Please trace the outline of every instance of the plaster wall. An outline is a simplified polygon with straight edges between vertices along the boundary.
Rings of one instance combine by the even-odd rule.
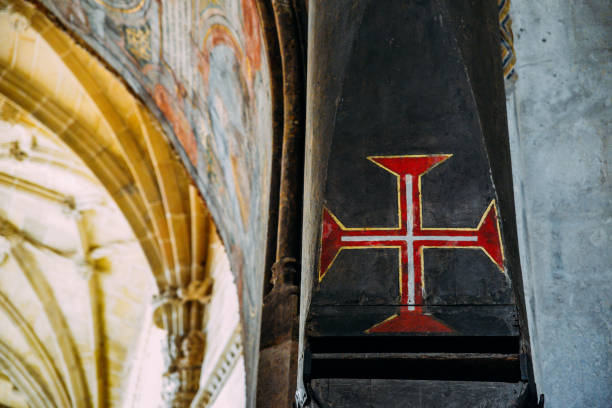
[[[539,393],[545,393],[547,408],[609,407],[612,400],[612,295],[612,254],[609,249],[612,232],[612,193],[610,175],[611,152],[610,147],[612,90],[612,9],[609,0],[538,1],[513,0],[513,13],[518,79],[513,93],[508,93],[508,110],[520,244],[535,374]]]

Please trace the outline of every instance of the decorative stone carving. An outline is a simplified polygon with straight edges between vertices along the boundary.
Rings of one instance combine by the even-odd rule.
[[[28,157],[28,155],[26,151],[21,148],[19,141],[15,141],[10,144],[9,152],[10,156],[19,161],[23,161],[24,159]]]
[[[178,372],[171,372],[169,373],[164,373],[162,380],[162,396],[163,406],[171,408],[177,407],[181,407],[182,405],[176,405],[180,387],[180,380]]]
[[[178,359],[179,353],[179,349],[176,343],[176,337],[170,335],[165,338],[162,345],[163,358],[164,362],[164,372],[171,372],[176,370],[176,363]]]
[[[155,309],[154,314],[154,320],[157,326],[166,330],[167,336],[163,343],[164,365],[162,396],[165,408],[188,408],[198,391],[201,371],[206,343],[206,338],[202,331],[204,310],[209,296],[202,296],[199,300],[184,296],[190,292],[192,296],[194,291],[180,290],[170,288],[154,298]],[[201,288],[210,286],[210,282],[204,283],[200,282],[197,287]],[[196,291],[197,292],[207,293],[209,289]]]
[[[30,24],[28,18],[15,9],[12,3],[5,0],[0,0],[0,13],[5,13],[9,15],[10,22],[14,30],[18,32],[22,32],[29,28]]]
[[[193,330],[182,340],[181,347],[182,357],[179,361],[179,368],[184,369],[189,369],[193,367],[200,366],[203,358],[205,341],[204,340],[204,335],[200,332]]]
[[[225,385],[239,359],[243,354],[242,331],[239,324],[234,331],[231,338],[227,343],[205,385],[199,391],[194,400],[193,406],[204,407],[212,405],[219,394]]]
[[[184,402],[188,406],[195,396],[199,387],[199,381],[204,353],[205,342],[204,335],[200,332],[193,330],[183,339],[181,346],[182,356],[178,363],[178,368],[181,380],[180,387],[180,400]]]
[[[274,263],[272,267],[272,276],[271,280],[273,285],[273,290],[282,291],[288,287],[291,292],[298,288],[298,295],[299,293],[297,282],[299,276],[298,271],[299,266],[296,259],[287,257],[285,257]]]
[[[174,402],[177,398],[180,388],[180,376],[177,370],[177,361],[179,357],[179,349],[176,336],[170,335],[163,340],[162,349],[164,364],[164,371],[162,379],[162,398],[165,407],[173,407]]]
[[[205,346],[205,337],[202,332],[195,330],[191,330],[187,335],[180,337],[171,335],[166,338],[163,345],[165,371],[163,375],[162,386],[162,398],[164,402],[164,406],[170,408],[181,408],[188,407],[198,391]]]

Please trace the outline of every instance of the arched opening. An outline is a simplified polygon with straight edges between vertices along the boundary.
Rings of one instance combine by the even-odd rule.
[[[32,6],[16,2],[0,13],[0,128],[0,315],[2,356],[0,366],[0,404],[12,406],[24,398],[30,406],[60,407],[155,406],[161,398],[178,406],[189,406],[195,398],[197,406],[221,406],[226,397],[245,405],[245,379],[238,297],[227,256],[208,210],[155,119],[113,74]],[[231,394],[223,387],[232,383]]]

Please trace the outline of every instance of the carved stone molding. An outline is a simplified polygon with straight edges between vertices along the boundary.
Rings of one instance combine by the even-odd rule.
[[[0,13],[5,13],[9,14],[10,18],[10,22],[14,30],[18,32],[22,32],[30,27],[30,23],[28,18],[23,14],[18,11],[16,7],[11,2],[4,0],[0,0]]]
[[[213,404],[231,374],[243,351],[242,336],[240,325],[238,325],[223,351],[212,372],[208,377],[208,381],[200,390],[194,400],[193,406],[200,407],[207,407]]]
[[[199,386],[199,382],[205,347],[205,337],[202,332],[192,329],[189,333],[183,336],[176,336],[170,335],[165,340],[163,346],[165,369],[162,381],[162,398],[166,407],[179,408],[188,407],[198,391]]]
[[[162,345],[164,361],[164,371],[162,381],[162,399],[166,408],[180,408],[189,407],[198,391],[201,372],[206,344],[206,338],[203,332],[203,320],[205,309],[209,301],[211,285],[209,281],[203,282],[193,281],[188,290],[169,288],[154,299],[154,321],[157,326],[165,330],[167,334]]]

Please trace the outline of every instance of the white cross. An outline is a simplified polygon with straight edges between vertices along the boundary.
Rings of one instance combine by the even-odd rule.
[[[344,242],[387,241],[402,241],[406,243],[407,256],[408,260],[408,310],[413,311],[415,303],[415,271],[413,247],[415,241],[443,241],[447,242],[470,241],[474,242],[478,240],[478,236],[430,236],[414,235],[414,219],[412,197],[412,193],[413,181],[411,176],[405,177],[406,189],[406,206],[407,210],[406,219],[406,235],[389,235],[367,236],[342,236],[341,239]]]

